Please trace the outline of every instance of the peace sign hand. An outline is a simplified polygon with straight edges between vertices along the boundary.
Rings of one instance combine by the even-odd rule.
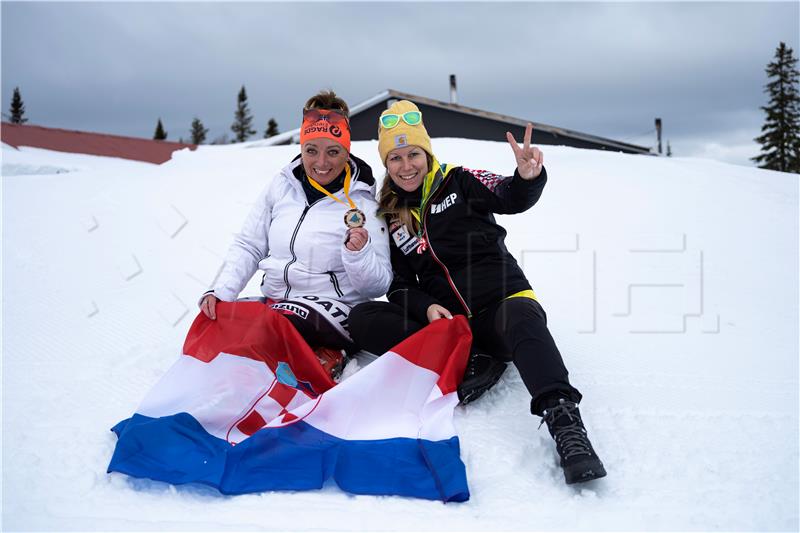
[[[507,132],[507,139],[514,153],[516,159],[518,172],[523,179],[530,180],[536,178],[541,174],[543,166],[543,153],[539,148],[530,146],[533,127],[531,123],[528,123],[525,130],[523,147],[521,149],[511,132]]]

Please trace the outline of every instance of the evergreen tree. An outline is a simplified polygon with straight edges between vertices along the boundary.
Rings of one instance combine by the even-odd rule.
[[[256,133],[252,128],[253,117],[250,113],[248,106],[246,91],[243,85],[237,98],[237,108],[235,114],[235,122],[230,126],[235,136],[235,142],[244,142],[247,138]]]
[[[766,69],[769,81],[765,86],[765,91],[770,97],[768,105],[760,108],[768,115],[762,129],[762,135],[755,139],[761,146],[761,154],[751,159],[762,168],[796,173],[800,173],[800,94],[798,90],[798,80],[797,59],[793,55],[793,50],[781,42],[775,53],[775,60],[769,63]]]
[[[15,87],[13,94],[10,109],[10,122],[13,124],[23,124],[29,120],[24,117],[25,107],[20,94],[19,87]]]
[[[203,124],[199,118],[195,117],[192,122],[190,131],[191,135],[191,143],[197,145],[202,144],[206,141],[206,136],[209,130],[208,128],[204,128]]]
[[[155,140],[167,140],[167,133],[164,129],[160,118],[159,117],[157,124],[155,132],[153,138]]]
[[[264,135],[264,138],[269,138],[278,135],[279,131],[278,129],[278,125],[274,118],[270,118],[268,122],[267,128]]]

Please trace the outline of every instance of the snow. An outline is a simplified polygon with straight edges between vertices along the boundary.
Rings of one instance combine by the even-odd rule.
[[[95,167],[98,159],[107,161],[111,164],[124,165],[135,165],[140,163],[113,158],[100,157],[52,151],[29,147],[15,148],[3,143],[2,148],[2,177],[25,175],[49,175],[76,172],[88,171]]]
[[[3,401],[2,528],[15,530],[798,530],[798,176],[697,159],[652,157],[543,146],[550,180],[538,205],[522,215],[497,217],[510,233],[506,242],[531,279],[575,384],[585,396],[581,407],[593,442],[608,470],[609,477],[579,486],[565,486],[548,433],[528,411],[528,396],[515,369],[510,369],[492,391],[476,403],[455,410],[472,497],[466,504],[446,504],[395,497],[351,496],[330,485],[317,492],[222,496],[205,486],[175,486],[105,472],[116,440],[108,428],[131,415],[147,391],[177,358],[200,295],[214,279],[232,237],[258,193],[297,150],[297,146],[254,147],[244,144],[184,150],[162,165],[3,146]],[[440,160],[508,173],[514,168],[507,144],[437,138],[432,143]],[[353,150],[382,174],[375,141],[353,143]],[[258,294],[257,276],[242,295]],[[346,368],[349,377],[365,360]]]

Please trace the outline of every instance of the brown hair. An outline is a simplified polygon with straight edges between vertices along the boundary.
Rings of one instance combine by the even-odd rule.
[[[349,108],[346,102],[341,98],[332,90],[322,90],[307,100],[304,109],[311,109],[334,110],[343,112],[344,115],[349,118]]]
[[[402,205],[398,205],[399,201],[399,197],[390,187],[392,181],[387,171],[384,177],[383,183],[378,194],[378,201],[379,205],[378,214],[385,217],[390,227],[390,231],[393,222],[399,222],[405,226],[414,233],[418,231],[420,224],[411,213],[411,209]],[[431,155],[425,152],[428,164],[429,173],[433,165],[433,159]]]

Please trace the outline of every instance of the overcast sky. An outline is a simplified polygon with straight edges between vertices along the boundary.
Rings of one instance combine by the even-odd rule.
[[[2,109],[7,112],[14,87],[19,85],[31,124],[151,138],[160,116],[171,140],[188,137],[191,119],[197,115],[210,130],[209,139],[229,133],[239,88],[245,84],[260,138],[270,117],[276,118],[281,132],[298,127],[303,101],[320,88],[334,88],[352,106],[388,88],[442,100],[449,99],[448,74],[457,74],[459,104],[648,146],[655,145],[654,117],[663,118],[665,146],[668,139],[675,155],[711,157],[744,164],[759,151],[753,141],[763,122],[765,68],[780,41],[800,51],[800,3],[682,3],[197,3],[56,3],[3,1],[0,7],[2,22]]]

